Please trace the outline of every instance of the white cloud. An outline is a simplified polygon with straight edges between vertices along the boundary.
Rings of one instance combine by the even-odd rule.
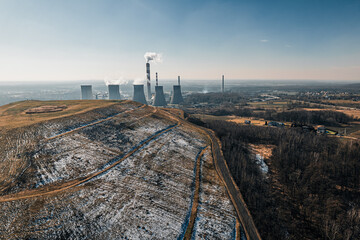
[[[263,39],[259,41],[265,43],[268,42],[270,41],[266,39]]]

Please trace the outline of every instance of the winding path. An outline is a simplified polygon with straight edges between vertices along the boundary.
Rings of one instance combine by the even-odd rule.
[[[116,114],[105,118],[103,119],[98,120],[88,124],[82,125],[84,126],[78,127],[73,129],[56,135],[48,138],[46,138],[46,142],[47,141],[64,136],[65,135],[78,131],[85,128],[99,124],[110,120],[120,115],[127,113],[129,113],[136,110],[146,107],[148,105],[143,105],[137,108],[127,110]]]
[[[198,126],[184,120],[179,120],[184,124],[197,131],[205,135],[209,140],[211,144],[212,154],[215,168],[219,177],[224,184],[235,209],[239,220],[244,230],[247,240],[261,240],[261,237],[255,225],[249,210],[237,185],[232,177],[231,173],[223,156],[221,149],[221,145],[220,141],[212,130]],[[236,231],[236,240],[241,238],[240,226],[237,222]],[[166,112],[169,116],[171,114]]]
[[[123,156],[121,156],[112,160],[110,165],[95,173],[59,184],[50,184],[40,188],[22,191],[14,194],[5,195],[0,197],[0,202],[6,202],[19,200],[42,196],[49,195],[61,192],[68,189],[73,188],[90,180],[100,175],[105,173],[119,164],[126,159],[131,156],[143,147],[163,134],[172,130],[180,125],[180,121],[177,121],[177,123],[169,126],[155,133],[142,141],[128,152],[128,153]],[[67,132],[68,134],[74,130]]]
[[[194,173],[194,179],[192,184],[193,192],[191,197],[190,210],[190,215],[187,215],[186,220],[185,218],[184,226],[186,226],[186,228],[184,227],[178,239],[184,239],[188,240],[192,238],[194,226],[195,226],[195,222],[197,215],[199,203],[200,195],[201,171],[201,160],[208,146],[207,146],[203,148],[202,148],[197,155],[195,160]]]

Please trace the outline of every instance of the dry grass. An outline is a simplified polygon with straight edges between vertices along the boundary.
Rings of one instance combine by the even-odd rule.
[[[0,107],[0,129],[9,129],[26,126],[45,121],[58,118],[86,112],[95,109],[102,107],[107,107],[115,104],[119,101],[95,100],[68,100],[64,101],[25,101],[8,104]],[[67,108],[62,111],[58,112],[41,113],[31,114],[25,114],[26,110],[43,106],[44,105],[52,106],[65,105]]]
[[[245,124],[246,119],[247,120],[251,121],[251,125],[255,125],[260,126],[260,125],[264,126],[265,124],[265,120],[263,119],[256,118],[256,119],[249,117],[251,118],[236,117],[235,118],[227,120],[227,121],[232,122],[239,124]]]
[[[341,112],[351,117],[353,117],[360,118],[360,110],[358,109],[341,109],[327,108],[323,109],[315,108],[304,108],[301,110],[312,111],[334,111]]]
[[[360,104],[360,101],[346,100],[324,100],[321,102],[335,104],[337,105],[344,104]]]
[[[249,144],[249,147],[250,145],[252,151],[256,154],[258,154],[265,158],[265,159],[269,159],[272,155],[272,153],[273,149],[277,146],[272,145],[256,144],[258,145],[253,144]]]
[[[267,120],[262,118],[250,117],[229,116],[217,116],[202,114],[193,114],[194,117],[199,118],[199,119],[204,121],[209,120],[220,120],[232,122],[239,124],[245,124],[246,119],[247,120],[251,121],[251,124],[249,125],[261,126],[265,126],[265,121],[269,122],[268,123],[272,120]],[[289,122],[282,122],[286,125],[284,126],[291,126],[291,123]]]
[[[289,101],[267,101],[263,102],[248,102],[249,105],[253,107],[260,107],[266,109],[274,109],[280,108],[278,109],[287,108],[288,106]]]

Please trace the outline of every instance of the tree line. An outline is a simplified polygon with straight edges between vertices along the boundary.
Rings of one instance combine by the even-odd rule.
[[[347,124],[356,119],[341,112],[327,110],[311,111],[301,110],[281,111],[277,111],[272,109],[260,110],[256,110],[249,108],[242,107],[238,108],[228,107],[230,108],[220,108],[206,109],[206,114],[218,116],[224,116],[233,115],[243,117],[254,117],[261,118],[272,121],[291,122],[296,122],[296,123],[309,125],[313,124],[318,125],[335,126],[341,126],[341,124]]]
[[[285,129],[240,125],[225,121],[209,121],[205,122],[189,117],[191,122],[213,129],[221,141],[223,153],[232,174],[242,193],[263,239],[357,239],[360,235],[360,162],[358,156],[360,156],[360,144],[356,141],[347,141],[309,133],[305,133],[296,129]],[[269,171],[266,175],[261,171],[257,162],[249,151],[249,144],[270,144],[275,146],[271,158],[265,161],[269,166]]]

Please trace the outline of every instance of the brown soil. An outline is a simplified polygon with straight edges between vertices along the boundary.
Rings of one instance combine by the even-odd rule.
[[[42,106],[34,108],[29,109],[25,111],[25,114],[29,114],[44,113],[57,112],[62,111],[68,107],[65,105],[61,105],[59,106]]]

